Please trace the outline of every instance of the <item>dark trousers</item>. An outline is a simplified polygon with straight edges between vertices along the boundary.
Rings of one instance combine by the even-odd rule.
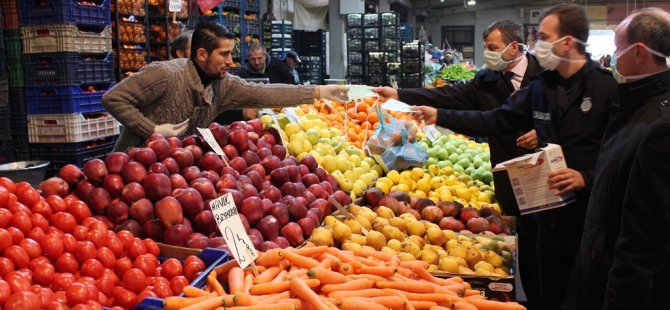
[[[529,214],[517,217],[518,249],[518,263],[519,265],[518,272],[527,300],[524,304],[528,310],[540,309],[539,307],[540,297],[537,252],[537,214]]]

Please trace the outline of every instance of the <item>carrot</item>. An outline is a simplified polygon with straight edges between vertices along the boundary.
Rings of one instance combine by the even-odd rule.
[[[339,309],[346,310],[387,310],[388,308],[382,305],[360,298],[346,298],[339,300],[338,305]]]
[[[428,263],[424,261],[416,260],[412,260],[414,261],[406,261],[400,262],[400,266],[410,269],[413,269],[414,266],[418,266],[422,268],[426,269],[429,267],[429,263]]]
[[[423,293],[433,293],[434,289],[432,285],[428,283],[424,282],[410,280],[410,281],[399,282],[389,281],[379,281],[375,283],[375,286],[382,289],[395,289],[404,291],[408,292]]]
[[[326,284],[334,284],[343,283],[351,280],[346,276],[340,273],[332,271],[328,269],[321,267],[316,267],[309,270],[307,274],[310,278],[314,278],[318,279],[321,283]]]
[[[199,309],[204,310],[209,310],[214,309],[222,305],[225,307],[230,306],[249,306],[253,305],[253,300],[247,295],[242,294],[238,295],[229,295],[217,296],[213,298],[209,298],[202,301],[183,308],[181,310],[195,310]]]
[[[260,300],[257,304],[269,304],[276,303],[278,300],[283,299],[290,298],[290,295],[288,291],[284,292],[270,295],[266,295],[264,296],[269,296]]]
[[[328,252],[323,252],[318,258],[319,261],[323,261],[324,259],[329,258],[333,260],[335,265],[338,265],[342,263],[340,259],[337,257],[333,255]]]
[[[355,274],[353,275],[349,275],[349,278],[357,280],[358,279],[367,279],[374,282],[379,281],[384,281],[388,280],[388,278],[380,276],[369,274]]]
[[[286,270],[282,270],[276,277],[269,282],[280,282],[285,280],[287,276],[288,272]]]
[[[258,266],[264,266],[268,267],[275,266],[282,260],[282,253],[285,252],[283,249],[272,249],[263,253],[256,259],[255,264]]]
[[[247,306],[231,307],[225,309],[236,310],[294,310],[295,306],[291,303],[285,302],[287,303],[267,304],[259,305]]]
[[[311,304],[317,310],[325,310],[329,308],[319,296],[301,279],[294,279],[290,281],[290,287],[292,292],[298,297],[306,302]]]
[[[416,310],[417,309],[429,309],[434,306],[437,306],[437,303],[432,301],[424,301],[410,300],[410,302]]]
[[[279,303],[289,303],[293,304],[296,310],[300,310],[303,309],[302,302],[300,299],[292,298],[288,298],[284,299],[281,299],[276,302]]]
[[[175,310],[183,308],[191,305],[205,300],[214,297],[212,294],[207,296],[195,297],[185,297],[173,296],[165,298],[163,305],[166,310]]]
[[[239,265],[236,260],[231,260],[229,261],[224,263],[214,268],[214,270],[217,274],[219,276],[224,276],[234,267],[239,267]]]
[[[274,266],[268,268],[253,279],[253,283],[255,284],[268,282],[275,278],[283,269],[281,266]]]
[[[482,299],[467,299],[466,301],[471,304],[475,306],[479,310],[522,310],[527,308],[515,302],[501,302]]]
[[[393,255],[389,263],[389,267],[392,268],[398,268],[400,264],[400,260],[399,256],[395,255]]]
[[[464,282],[463,278],[456,276],[455,277],[451,277],[447,279],[443,279],[448,282],[464,283]]]
[[[465,297],[472,296],[477,296],[477,295],[481,296],[481,292],[479,290],[467,289],[466,288],[464,295]]]
[[[318,266],[321,267],[328,269],[329,269],[333,266],[334,262],[331,258],[327,258],[322,260],[321,261]]]
[[[354,273],[354,270],[350,263],[342,263],[340,264],[339,265],[338,272],[339,272],[346,275],[350,275]]]
[[[213,289],[215,293],[219,296],[225,295],[226,293],[224,289],[218,280],[217,281],[216,273],[213,271],[207,278],[207,285]]]
[[[377,267],[381,265],[379,261],[376,261],[371,258],[367,258],[358,256],[355,256],[355,259],[360,262],[364,265],[366,266]]]
[[[185,287],[184,286],[183,292],[186,297],[195,297],[208,296],[212,294],[205,291],[195,287],[189,285]]]
[[[437,305],[439,306],[434,306],[429,309],[430,310],[452,310],[451,308],[443,307],[445,306],[441,306]]]
[[[251,286],[250,291],[251,295],[265,295],[284,292],[290,290],[290,281],[284,281],[280,282],[273,282],[258,284]],[[319,280],[314,279],[304,280],[308,287],[313,288],[318,287],[320,284]]]
[[[351,297],[366,297],[370,298],[371,297],[388,296],[394,294],[378,289],[374,289],[364,289],[352,291],[337,291],[329,293],[328,297],[339,299]]]
[[[373,257],[382,261],[389,261],[396,255],[394,255],[387,253],[374,250],[369,248],[362,247],[357,249],[356,249],[354,253],[356,256],[365,257]]]
[[[316,260],[309,257],[303,256],[293,252],[289,251],[284,251],[281,255],[283,259],[287,260],[296,266],[309,269],[318,266],[319,262]]]
[[[403,307],[403,306],[405,302],[403,298],[399,296],[379,296],[381,297],[376,297],[370,298],[370,301],[374,302],[376,304],[382,305],[388,308],[394,308],[394,309]]]
[[[287,278],[289,277],[294,278],[298,278],[307,277],[307,275],[306,275],[309,270],[300,268],[302,269],[297,269],[288,273]]]
[[[244,271],[239,267],[234,267],[229,271],[228,276],[228,280],[229,290],[231,294],[238,294],[244,291]]]
[[[330,310],[339,310],[339,309],[332,301],[328,300],[324,300],[324,302]]]
[[[329,248],[326,246],[314,246],[310,247],[304,247],[297,249],[291,251],[293,252],[300,255],[310,257],[315,257],[320,255],[325,252]]]
[[[321,287],[321,292],[324,294],[328,294],[332,292],[341,291],[349,291],[367,289],[374,287],[374,282],[367,279],[360,279],[338,284],[326,284]]]
[[[460,298],[448,295],[432,293],[414,293],[408,292],[392,289],[384,289],[384,291],[389,291],[395,294],[399,294],[406,297],[409,301],[432,301],[437,303],[442,302],[454,302]]]
[[[478,308],[472,304],[469,303],[464,301],[459,301],[455,303],[453,309],[456,310],[478,310]]]
[[[244,293],[247,294],[249,293],[249,290],[252,285],[253,285],[254,275],[252,274],[247,274],[244,279]]]
[[[426,268],[424,268],[418,264],[416,264],[411,267],[411,269],[414,273],[422,279],[439,285],[448,285],[448,281],[446,280],[437,278],[428,272]]]
[[[351,264],[351,266],[355,269],[359,269],[362,265],[363,264],[356,260],[355,256],[344,251],[342,251],[336,248],[331,247],[327,249],[327,253],[328,253],[336,257],[342,262]]]
[[[360,268],[359,267],[358,274],[362,273],[376,275],[384,277],[388,277],[393,275],[395,272],[395,270],[391,268],[385,267],[376,267],[364,266]]]
[[[402,267],[398,267],[397,269],[396,267],[396,273],[408,278],[412,278],[414,275],[412,271],[406,268]],[[393,268],[391,267],[386,267],[389,268]]]

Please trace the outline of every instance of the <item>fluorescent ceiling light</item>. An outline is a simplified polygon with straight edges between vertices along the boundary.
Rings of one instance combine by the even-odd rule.
[[[468,0],[467,3],[468,6],[472,6],[476,5],[476,1],[474,0]]]

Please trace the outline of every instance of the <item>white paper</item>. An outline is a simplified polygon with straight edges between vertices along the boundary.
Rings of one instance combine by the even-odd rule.
[[[378,94],[372,91],[372,87],[364,85],[348,85],[348,91],[347,95],[349,99],[350,100],[354,100],[363,99],[369,97],[378,97]]]
[[[225,195],[211,201],[210,206],[217,225],[233,256],[237,261],[240,267],[243,269],[250,265],[258,256],[249,237],[246,233],[240,218],[231,193]]]
[[[225,154],[213,135],[210,129],[206,128],[197,128],[197,129],[203,138],[210,146],[215,153],[220,156],[226,165],[228,167],[228,163]]]
[[[435,126],[436,125],[426,125],[428,126],[424,126],[424,132],[431,143],[433,143],[442,135],[437,129]]]
[[[383,103],[381,107],[386,110],[388,110],[400,112],[412,113],[414,112],[409,105],[403,102],[399,101],[395,99],[389,99],[384,103]]]
[[[180,12],[182,8],[182,1],[180,0],[170,0],[169,3],[169,12]]]
[[[284,112],[286,116],[290,121],[295,123],[300,124],[300,122],[299,118],[296,113],[294,108],[290,107],[288,108],[284,108]]]

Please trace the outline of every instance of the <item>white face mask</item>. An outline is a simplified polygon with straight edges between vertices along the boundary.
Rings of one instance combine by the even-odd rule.
[[[619,83],[624,83],[631,82],[637,80],[642,79],[655,73],[625,76],[620,74],[616,68],[617,58],[622,56],[629,51],[638,44],[642,45],[646,49],[651,53],[658,56],[666,59],[666,67],[670,68],[670,56],[666,56],[659,52],[652,49],[648,47],[642,43],[635,43],[626,48],[622,51],[611,56],[610,63],[611,70],[615,79]]]
[[[505,61],[502,57],[502,53],[512,44],[510,42],[503,50],[499,52],[495,51],[485,50],[484,54],[486,65],[489,68],[495,71],[501,71],[505,69],[509,64],[525,56],[525,46],[522,44],[518,44],[523,47],[524,51],[522,55],[514,59],[509,61]]]
[[[544,68],[548,70],[555,70],[561,61],[570,62],[582,62],[585,60],[575,60],[561,57],[553,53],[553,45],[567,38],[567,36],[565,36],[553,42],[549,42],[541,40],[538,40],[535,45],[535,55],[540,65]],[[586,43],[575,38],[572,39],[586,46]]]

